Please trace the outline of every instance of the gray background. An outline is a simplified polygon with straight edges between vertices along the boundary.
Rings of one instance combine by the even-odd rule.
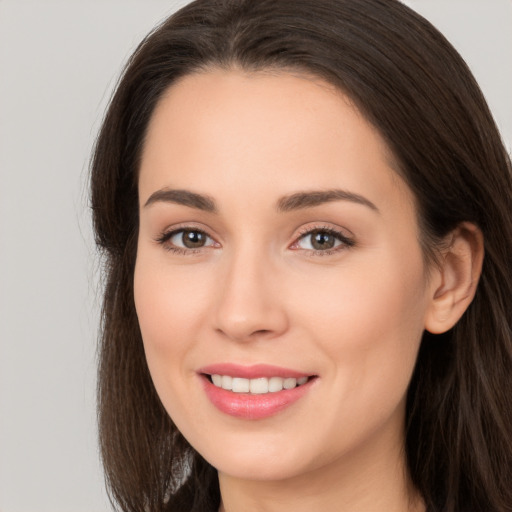
[[[186,1],[141,0],[63,1],[37,0],[0,0],[0,512],[104,512],[108,510],[96,443],[94,399],[95,381],[95,341],[99,313],[98,274],[99,266],[92,239],[87,201],[88,156],[110,93],[124,61],[149,29]],[[473,70],[489,102],[510,151],[512,137],[512,0],[409,0],[409,4],[432,21],[452,41]]]

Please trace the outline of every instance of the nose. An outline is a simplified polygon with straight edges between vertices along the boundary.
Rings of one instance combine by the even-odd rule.
[[[219,292],[216,298],[215,317],[215,327],[217,332],[234,341],[241,342],[246,342],[258,339],[273,339],[285,332],[288,328],[288,317],[285,304],[279,292],[280,279],[279,272],[273,271],[269,261],[254,254],[246,258],[240,254],[227,263],[222,276]]]

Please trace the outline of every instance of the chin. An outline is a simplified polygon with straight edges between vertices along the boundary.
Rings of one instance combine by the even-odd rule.
[[[269,460],[264,457],[259,458],[253,457],[253,460],[247,460],[231,459],[220,461],[220,464],[213,466],[221,473],[232,478],[243,480],[260,481],[278,481],[292,478],[303,472],[303,468],[299,467],[295,464],[284,461]]]
[[[304,446],[287,446],[283,441],[277,442],[268,438],[257,441],[253,437],[252,441],[247,439],[241,442],[219,442],[217,446],[224,448],[219,450],[214,447],[199,447],[199,451],[205,459],[221,473],[232,478],[259,481],[278,481],[293,478],[310,470],[307,463],[308,457]]]

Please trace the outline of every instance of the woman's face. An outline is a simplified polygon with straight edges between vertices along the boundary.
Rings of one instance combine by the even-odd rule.
[[[419,236],[412,193],[393,169],[393,160],[381,137],[344,95],[320,80],[288,74],[213,70],[187,77],[171,87],[157,106],[149,126],[140,168],[140,228],[135,275],[135,302],[150,372],[162,402],[184,437],[222,474],[251,479],[282,479],[331,468],[346,469],[356,460],[375,459],[390,460],[402,450],[405,394],[415,362],[432,293],[418,240]]]

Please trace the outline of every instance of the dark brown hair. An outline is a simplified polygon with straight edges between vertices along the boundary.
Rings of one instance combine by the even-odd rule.
[[[143,41],[129,61],[108,109],[93,155],[91,182],[93,218],[97,241],[105,257],[105,283],[98,386],[101,452],[112,499],[122,511],[215,511],[220,499],[216,472],[183,438],[161,405],[148,372],[133,299],[133,278],[138,230],[137,170],[148,122],[162,93],[180,77],[209,68],[239,68],[250,71],[273,68],[305,72],[329,81],[350,97],[386,140],[400,167],[399,171],[415,195],[425,255],[430,262],[437,242],[464,220],[478,225],[484,234],[486,252],[482,274],[474,301],[453,330],[441,335],[424,334],[407,401],[406,454],[411,478],[431,512],[503,512],[512,510],[512,183],[510,160],[479,88],[461,57],[433,26],[396,0],[196,0],[169,18]]]

